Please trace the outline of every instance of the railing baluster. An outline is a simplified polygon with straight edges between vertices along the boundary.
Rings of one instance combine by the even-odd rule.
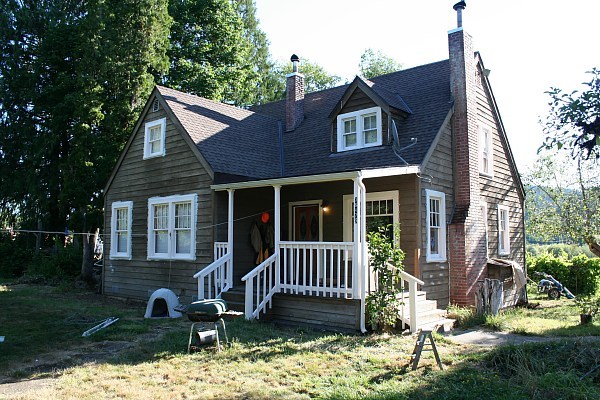
[[[303,250],[303,256],[302,265],[303,263],[302,272],[302,278],[303,286],[302,291],[303,295],[306,295],[306,277],[307,257],[307,250],[306,246]]]
[[[293,273],[293,289],[292,293],[298,294],[299,278],[300,258],[300,248],[297,244],[296,247],[296,260]]]
[[[314,259],[313,261],[314,249],[313,244],[309,244],[309,255],[310,259],[309,268],[309,295],[313,295],[313,291],[312,289],[314,286],[313,281],[313,277]]]
[[[337,282],[336,286],[337,292],[337,297],[339,298],[341,294],[340,292],[341,288],[341,250],[339,245],[337,245]]]
[[[329,296],[333,298],[334,278],[334,254],[333,247],[329,247],[330,255],[330,264],[329,266],[330,272],[329,276],[330,282],[329,288],[330,286],[330,292]]]

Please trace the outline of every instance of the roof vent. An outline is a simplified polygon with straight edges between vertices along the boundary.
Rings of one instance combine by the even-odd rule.
[[[461,28],[462,26],[462,12],[466,7],[466,2],[464,1],[460,1],[453,6],[453,8],[457,13],[457,28]]]
[[[160,104],[158,98],[155,97],[154,101],[153,102],[152,108],[152,112],[156,112],[159,111],[160,107]]]

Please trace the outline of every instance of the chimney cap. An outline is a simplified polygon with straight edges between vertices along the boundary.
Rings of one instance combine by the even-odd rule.
[[[291,62],[298,62],[300,61],[299,57],[295,54],[292,54],[291,59],[290,57]]]
[[[464,10],[466,7],[466,3],[465,1],[461,1],[457,3],[453,6],[453,9],[456,11],[460,10]]]

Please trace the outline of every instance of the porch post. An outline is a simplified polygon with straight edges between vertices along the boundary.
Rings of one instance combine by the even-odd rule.
[[[227,285],[229,288],[233,288],[233,250],[234,242],[233,238],[234,210],[234,189],[228,189],[228,243],[227,252],[231,255],[230,259],[227,263],[227,270],[226,274],[227,278]]]
[[[359,192],[358,179],[354,177],[353,182],[353,209],[351,209],[353,226],[353,240],[354,244],[353,249],[353,263],[352,286],[353,292],[352,297],[355,299],[359,298],[360,290],[359,286],[360,284],[359,274],[361,262],[359,220],[360,222],[359,209]]]
[[[274,232],[275,233],[274,242],[276,258],[275,263],[275,291],[278,292],[280,285],[280,247],[281,231],[280,198],[280,192],[282,186],[278,185],[273,186],[274,190],[274,223],[275,227]]]

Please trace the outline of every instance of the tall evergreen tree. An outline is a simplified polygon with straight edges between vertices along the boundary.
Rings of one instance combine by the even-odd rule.
[[[82,1],[36,0],[26,1],[4,0],[0,13],[0,141],[0,204],[6,221],[14,224],[17,214],[22,224],[29,225],[42,221],[46,229],[53,230],[93,228],[85,223],[86,214],[102,208],[101,190],[135,121],[143,102],[153,86],[154,75],[162,74],[167,68],[166,51],[169,22],[166,0],[96,0]]]

